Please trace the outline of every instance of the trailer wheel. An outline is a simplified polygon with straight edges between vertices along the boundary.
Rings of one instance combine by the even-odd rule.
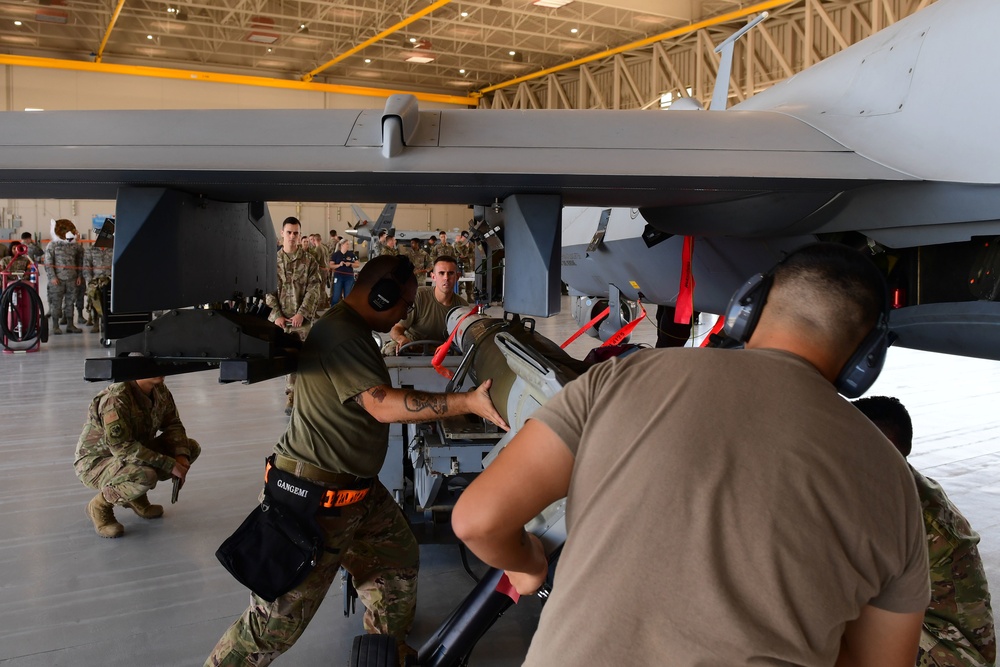
[[[350,662],[350,667],[398,667],[399,664],[395,637],[389,635],[367,634],[354,637]]]

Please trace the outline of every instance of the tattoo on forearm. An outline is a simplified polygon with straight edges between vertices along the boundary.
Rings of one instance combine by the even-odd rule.
[[[433,394],[425,392],[415,391],[410,391],[405,394],[404,403],[407,410],[411,412],[419,412],[425,409],[431,409],[435,414],[442,415],[446,413],[448,409],[446,396],[443,394]]]

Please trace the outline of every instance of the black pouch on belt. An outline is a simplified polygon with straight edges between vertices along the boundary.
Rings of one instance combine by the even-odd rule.
[[[264,498],[239,527],[217,550],[216,555],[222,565],[240,582],[260,597],[270,602],[297,586],[315,566],[322,552],[324,537],[322,530],[316,521],[316,514],[326,492],[325,488],[274,467],[273,455],[267,459]]]

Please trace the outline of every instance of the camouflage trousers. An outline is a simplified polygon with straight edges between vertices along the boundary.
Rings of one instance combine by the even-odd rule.
[[[289,327],[285,329],[287,333],[297,336],[300,340],[304,342],[313,324],[307,320],[302,327],[296,328]],[[286,384],[285,391],[286,395],[292,394],[294,390],[294,386],[297,378],[297,373],[290,373],[286,378]]]
[[[916,663],[916,667],[992,667],[994,663],[990,660],[985,659],[962,632],[957,628],[949,623],[940,622],[934,625],[933,633],[929,631],[926,623],[922,629]]]
[[[319,516],[319,522],[326,534],[325,551],[314,569],[298,587],[270,603],[251,593],[250,605],[237,621],[226,631],[205,663],[205,667],[267,665],[292,646],[301,635],[317,611],[341,566],[353,575],[359,597],[366,608],[364,627],[369,634],[390,634],[402,642],[409,631],[414,618],[419,560],[418,544],[401,510],[384,486],[376,480],[371,494],[362,502],[342,508],[339,516]]]
[[[57,325],[60,318],[66,318],[66,320],[72,324],[77,291],[77,287],[73,282],[60,281],[58,285],[51,282],[47,283],[47,296],[49,308],[49,312],[54,320],[53,324]]]
[[[136,499],[155,487],[158,481],[164,481],[170,478],[171,473],[119,457],[110,456],[94,461],[84,460],[76,471],[77,475],[86,486],[100,491],[107,501],[117,505],[123,505]],[[153,439],[147,446],[150,450],[172,457],[174,456],[174,447],[161,435]],[[187,439],[190,452],[189,462],[193,463],[201,453],[200,445],[194,439]]]
[[[88,303],[88,309],[93,322],[98,325],[103,317],[102,292],[103,288],[110,284],[110,279],[106,276],[100,276],[93,279],[88,283],[86,292]]]

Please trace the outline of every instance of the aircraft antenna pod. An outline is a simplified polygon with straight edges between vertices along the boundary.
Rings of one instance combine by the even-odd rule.
[[[407,143],[411,141],[416,134],[419,123],[419,109],[416,97],[408,94],[395,94],[388,97],[382,116],[382,155],[386,158],[394,157],[400,154]]]
[[[724,111],[727,106],[728,96],[735,42],[770,14],[765,11],[749,21],[746,25],[722,42],[714,51],[721,54],[717,78],[714,86],[712,99],[709,106],[709,111]]]

